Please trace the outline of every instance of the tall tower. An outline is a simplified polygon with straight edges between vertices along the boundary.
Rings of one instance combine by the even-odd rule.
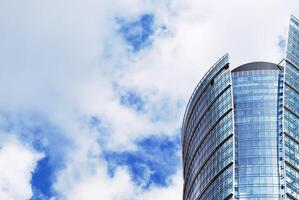
[[[283,170],[281,179],[283,180],[285,195],[286,193],[286,199],[290,199],[295,200],[299,199],[299,20],[292,16],[291,17],[289,28],[287,46],[284,73],[283,96],[283,126],[282,124],[283,130],[281,145],[282,156],[283,166],[280,167],[284,169]]]
[[[235,136],[235,168],[236,172],[235,177],[236,184],[235,189],[235,196],[241,199],[280,199],[279,147],[280,136],[282,132],[281,122],[282,120],[282,87],[283,71],[281,67],[275,64],[262,62],[256,62],[247,64],[241,66],[232,71],[233,96],[234,100]]]
[[[183,200],[245,199],[263,200],[299,199],[299,21],[291,15],[288,37],[286,55],[285,59],[279,64],[264,62],[253,62],[238,67],[231,71],[228,53],[212,66],[196,87],[187,105],[182,127],[182,144],[184,172],[184,185]]]

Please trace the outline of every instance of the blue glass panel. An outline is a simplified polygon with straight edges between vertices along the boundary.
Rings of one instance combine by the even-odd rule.
[[[285,144],[284,142],[285,150],[285,178],[286,182],[285,184],[286,188],[285,191],[289,199],[289,196],[299,198],[299,181],[298,177],[299,161],[299,99],[299,21],[292,15],[290,23],[288,37],[287,49],[285,67],[284,95],[284,122]]]
[[[293,16],[291,16],[291,18],[289,28],[288,39],[287,48],[287,52],[286,56],[287,60],[288,60],[294,64],[298,67],[299,65],[299,27],[299,21]]]
[[[182,127],[184,178],[184,199],[217,199],[221,200],[232,195],[233,189],[233,138],[233,111],[231,84],[231,74],[228,65],[228,55],[225,55],[210,69],[197,86],[194,91],[187,106]]]
[[[280,190],[278,160],[278,117],[279,107],[278,103],[279,95],[279,87],[280,76],[278,70],[252,70],[246,71],[232,73],[235,113],[236,148],[236,190],[237,198],[242,199],[280,199]]]

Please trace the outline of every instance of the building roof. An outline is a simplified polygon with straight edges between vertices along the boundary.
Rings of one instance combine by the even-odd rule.
[[[249,63],[242,65],[238,67],[231,71],[233,72],[231,73],[243,71],[258,70],[281,70],[284,68],[281,66],[273,63],[267,62],[252,62],[250,63]]]

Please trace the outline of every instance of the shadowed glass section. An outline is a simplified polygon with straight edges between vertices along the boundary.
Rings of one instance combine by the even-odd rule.
[[[186,145],[191,136],[190,131],[186,130],[188,125],[191,126],[194,122],[190,121],[192,120],[190,114],[191,116],[194,112],[193,111],[196,106],[197,103],[200,102],[200,98],[204,96],[205,91],[208,91],[209,83],[212,83],[212,81],[216,74],[220,73],[224,69],[227,64],[228,67],[229,59],[228,54],[224,56],[218,61],[216,63],[204,76],[198,84],[192,94],[190,98],[185,112],[184,117],[182,128],[183,152],[183,158],[185,155],[185,149],[189,145]],[[223,88],[219,88],[218,90],[218,94]],[[221,83],[220,86],[218,87],[221,87]]]
[[[280,77],[281,77],[279,69],[273,64],[273,69],[265,66],[270,65],[266,63],[263,69],[263,63],[259,63],[260,69],[252,67],[245,70],[236,71],[232,74],[233,84],[235,115],[236,149],[236,199],[243,199],[268,200],[280,200],[279,166],[278,153],[279,117],[279,98],[283,98],[279,91]]]
[[[233,188],[233,122],[231,80],[227,54],[212,67],[196,87],[189,101],[184,118],[182,134],[183,140],[184,182],[185,180],[183,200],[204,199],[202,200],[217,199],[221,200],[232,196]]]

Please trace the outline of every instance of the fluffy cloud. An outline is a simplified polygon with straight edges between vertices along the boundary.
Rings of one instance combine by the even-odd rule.
[[[176,167],[175,159],[179,158],[180,151],[174,150],[168,147],[172,145],[178,145],[175,143],[166,145],[164,140],[157,142],[153,142],[149,145],[140,145],[135,155],[139,161],[135,162],[129,161],[124,163],[121,161],[126,159],[127,153],[116,155],[112,155],[111,158],[114,162],[102,155],[103,151],[95,142],[93,138],[83,140],[79,146],[81,148],[76,148],[68,158],[65,168],[57,173],[58,181],[53,185],[57,195],[52,198],[73,199],[88,199],[92,200],[98,198],[102,199],[125,200],[137,200],[150,199],[155,196],[159,199],[164,199],[168,196],[173,196],[173,199],[181,199],[182,193],[182,178],[181,167]],[[166,179],[164,181],[158,180],[145,189],[144,188],[148,183],[151,173],[169,173],[170,175],[161,177]],[[137,171],[132,168],[139,168],[143,164],[149,173],[144,175],[137,175]],[[155,165],[153,169],[158,171],[151,171],[147,162],[151,162]],[[107,165],[111,162],[117,164],[112,167]],[[133,177],[140,176],[141,180],[137,181]],[[162,172],[170,169],[171,167],[174,172]],[[158,148],[154,147],[154,144],[162,146]],[[148,152],[150,148],[154,148],[153,152]],[[154,151],[155,155],[143,155],[153,153]],[[162,182],[166,182],[164,186],[161,186]],[[131,161],[133,157],[128,157]],[[142,173],[148,173],[143,171]],[[163,159],[163,157],[168,157]],[[141,161],[143,159],[146,161]],[[168,165],[173,165],[174,167]]]
[[[171,199],[178,200],[182,198],[182,187],[183,183],[182,178],[180,172],[174,175],[169,178],[169,186],[161,188],[162,187],[153,187],[146,191],[142,190],[134,184],[131,179],[130,174],[127,169],[123,168],[119,168],[115,173],[113,178],[107,176],[105,169],[99,167],[95,169],[93,173],[83,179],[80,180],[70,188],[66,191],[64,198],[69,199],[79,200],[86,199],[98,199],[129,200],[141,200],[164,199]]]
[[[31,175],[34,171],[36,166],[37,161],[42,158],[43,155],[22,144],[15,139],[11,139],[5,142],[1,142],[0,149],[0,193],[1,199],[6,200],[18,200],[29,199],[33,193],[31,187]]]
[[[159,199],[163,200],[170,199],[177,200],[181,200],[183,195],[182,193],[183,187],[183,182],[181,172],[181,170],[183,169],[179,168],[177,173],[169,178],[169,179],[171,183],[168,187],[164,188],[160,188],[158,187],[152,188],[148,191],[145,192],[141,194],[139,194],[138,199],[141,200],[148,200]]]
[[[97,197],[103,199],[113,199],[117,200],[124,199],[124,200],[128,199],[132,199],[134,192],[134,186],[131,182],[129,174],[126,169],[118,169],[116,173],[114,178],[108,177],[106,173],[105,168],[96,167],[93,173],[88,176],[78,180],[76,184],[72,184],[65,194],[64,198],[69,199],[79,200],[84,199],[94,199]]]

